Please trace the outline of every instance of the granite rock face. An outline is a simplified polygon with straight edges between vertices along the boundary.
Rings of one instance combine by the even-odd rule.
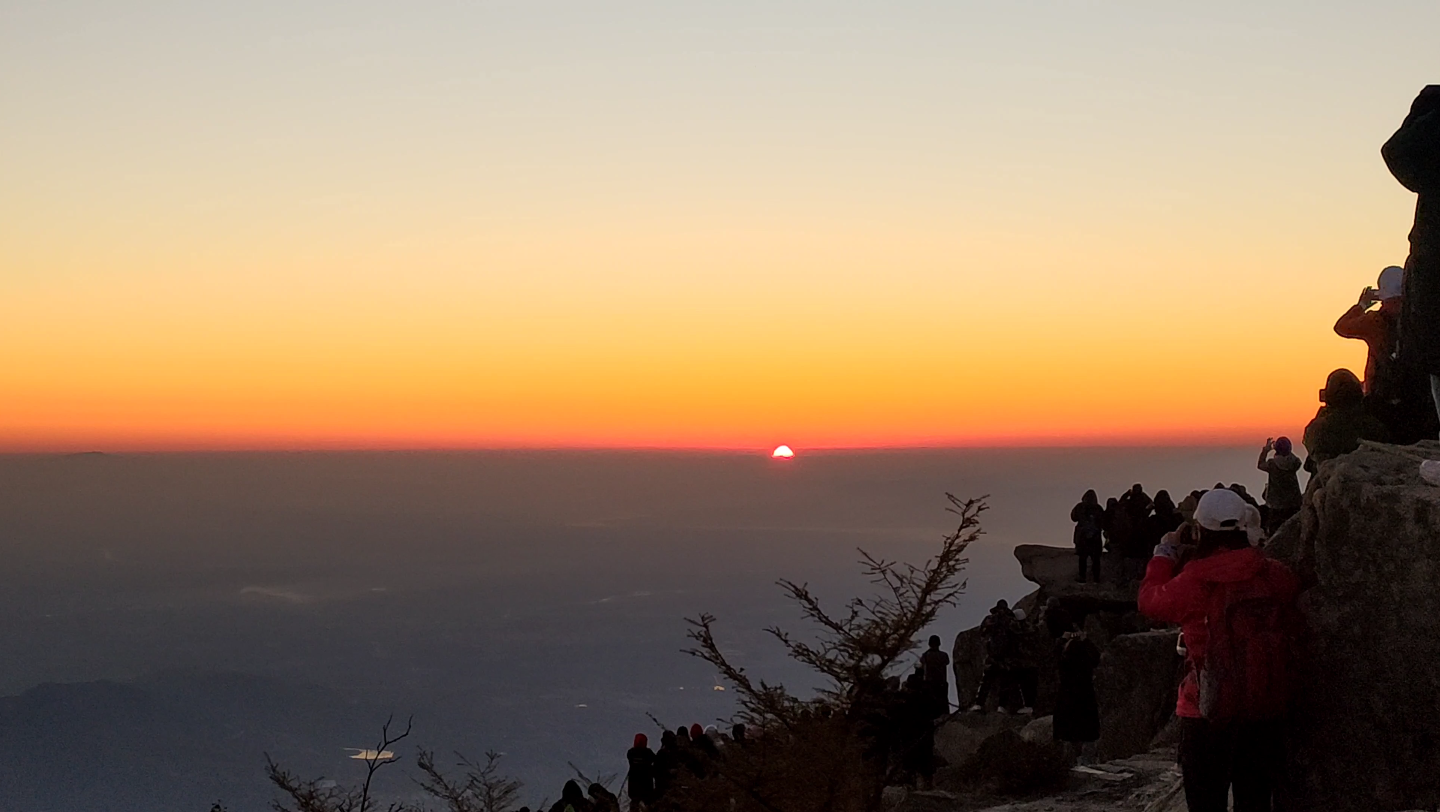
[[[1023,577],[1041,586],[1044,598],[1057,597],[1070,609],[1085,613],[1097,610],[1127,611],[1135,608],[1138,586],[1136,581],[1123,578],[1123,559],[1113,553],[1105,553],[1102,557],[1102,578],[1100,583],[1078,581],[1078,561],[1074,549],[1039,545],[1018,545],[1013,553],[1020,563]]]
[[[1096,747],[1096,757],[1102,759],[1122,758],[1147,751],[1156,737],[1173,716],[1182,660],[1176,650],[1178,632],[1174,630],[1160,630],[1116,636],[1105,648],[1094,677],[1101,722],[1101,736]]]
[[[1418,475],[1422,459],[1440,459],[1440,444],[1429,442],[1404,448],[1366,443],[1358,451],[1324,464],[1310,483],[1297,531],[1287,526],[1267,548],[1268,553],[1292,565],[1307,586],[1300,601],[1310,632],[1293,721],[1286,808],[1297,810],[1353,810],[1433,808],[1440,803],[1440,487],[1428,485]]]

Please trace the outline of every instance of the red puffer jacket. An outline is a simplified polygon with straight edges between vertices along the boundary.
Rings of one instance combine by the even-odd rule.
[[[1295,575],[1281,563],[1265,558],[1261,552],[1253,548],[1221,551],[1202,559],[1189,561],[1178,576],[1174,575],[1175,562],[1168,558],[1156,556],[1151,560],[1139,592],[1138,605],[1140,612],[1155,620],[1180,624],[1187,650],[1187,672],[1179,690],[1176,716],[1200,719],[1199,692],[1196,673],[1206,651],[1206,633],[1205,629],[1208,589],[1211,583],[1237,582],[1255,578],[1264,579],[1282,606],[1293,606],[1299,592],[1299,582]]]

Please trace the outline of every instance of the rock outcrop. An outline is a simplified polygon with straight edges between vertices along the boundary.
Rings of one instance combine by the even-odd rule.
[[[1176,650],[1178,631],[1159,630],[1116,636],[1104,649],[1099,667],[1094,676],[1101,721],[1101,736],[1096,746],[1096,757],[1108,760],[1145,752],[1173,716],[1182,660]]]
[[[1023,577],[1041,586],[1044,598],[1058,597],[1069,607],[1083,614],[1098,610],[1127,611],[1135,609],[1137,586],[1134,581],[1122,578],[1124,560],[1113,552],[1102,555],[1102,578],[1100,583],[1077,581],[1077,556],[1072,548],[1037,545],[1020,545],[1015,548],[1014,555],[1020,563]]]
[[[1440,459],[1440,444],[1429,442],[1406,448],[1365,443],[1360,450],[1323,465],[1310,483],[1299,523],[1282,529],[1266,551],[1292,565],[1308,586],[1300,601],[1311,634],[1292,729],[1286,808],[1301,810],[1353,810],[1433,808],[1440,804],[1440,594],[1440,488],[1426,484],[1418,474],[1422,459]]]

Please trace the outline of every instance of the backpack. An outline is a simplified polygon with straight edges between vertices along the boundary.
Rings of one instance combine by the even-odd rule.
[[[1212,584],[1208,593],[1205,623],[1207,636],[1203,661],[1198,666],[1199,705],[1203,718],[1222,721],[1251,721],[1277,718],[1284,715],[1289,699],[1292,632],[1288,607],[1283,606],[1264,576],[1264,569],[1255,577],[1245,581]]]

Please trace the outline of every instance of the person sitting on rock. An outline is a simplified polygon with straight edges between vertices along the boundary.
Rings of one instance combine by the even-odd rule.
[[[1062,744],[1071,762],[1078,756],[1082,744],[1098,740],[1100,731],[1100,718],[1092,674],[1100,663],[1100,652],[1077,627],[1063,634],[1064,643],[1058,662],[1059,684],[1053,720],[1053,739]]]
[[[1192,812],[1225,812],[1232,787],[1236,810],[1271,810],[1274,777],[1283,763],[1283,719],[1287,711],[1288,655],[1298,630],[1296,605],[1298,578],[1282,564],[1265,558],[1253,545],[1261,536],[1259,512],[1227,488],[1209,491],[1197,505],[1194,522],[1168,535],[1156,548],[1138,595],[1138,610],[1156,621],[1180,624],[1187,652],[1187,671],[1178,693],[1176,715],[1181,721],[1179,757],[1188,809]],[[1176,569],[1184,547],[1193,547],[1193,553],[1177,576]]]
[[[1098,583],[1101,577],[1102,533],[1105,525],[1106,511],[1099,505],[1096,493],[1093,489],[1085,491],[1080,502],[1075,505],[1070,514],[1071,521],[1075,523],[1073,541],[1079,561],[1079,572],[1078,581],[1082,583],[1086,582],[1087,562],[1092,562],[1094,581]]]
[[[942,639],[937,635],[931,635],[928,640],[928,650],[921,655],[920,662],[922,668],[924,686],[932,700],[933,712],[931,718],[937,718],[950,712],[948,678],[951,659],[941,648]]]
[[[981,680],[971,707],[970,712],[982,712],[991,689],[999,690],[1002,700],[1012,684],[1015,654],[1014,615],[1004,599],[998,601],[989,614],[980,624],[980,634],[985,653]]]
[[[1288,437],[1268,438],[1259,456],[1257,468],[1267,474],[1268,480],[1262,495],[1265,499],[1264,528],[1267,535],[1271,534],[1300,510],[1303,500],[1303,495],[1297,477],[1302,464],[1298,457],[1292,453],[1292,444]]]
[[[1309,453],[1303,468],[1311,474],[1316,473],[1320,464],[1358,449],[1361,440],[1388,441],[1388,433],[1384,425],[1365,410],[1363,385],[1349,369],[1336,369],[1327,378],[1326,385],[1319,395],[1323,404],[1304,432],[1303,441]]]

